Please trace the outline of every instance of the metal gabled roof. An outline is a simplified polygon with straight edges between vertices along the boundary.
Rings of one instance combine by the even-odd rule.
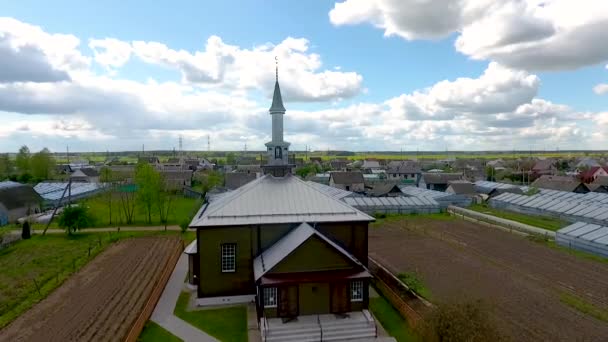
[[[315,235],[326,242],[339,252],[348,258],[354,263],[365,269],[364,265],[360,263],[357,259],[341,247],[326,237],[308,224],[304,222],[295,228],[261,254],[255,258],[253,263],[255,280],[257,281],[265,274],[271,270],[289,255],[310,238]]]
[[[372,217],[333,197],[294,176],[276,177],[265,175],[203,206],[199,211],[190,224],[191,228],[261,224],[317,222],[375,221]]]

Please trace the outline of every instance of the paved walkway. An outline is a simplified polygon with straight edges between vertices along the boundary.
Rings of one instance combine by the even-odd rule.
[[[186,342],[192,341],[203,342],[219,342],[216,339],[177,317],[173,313],[175,306],[184,284],[184,279],[188,269],[188,260],[186,254],[182,254],[178,261],[168,282],[152,314],[151,320],[158,324],[165,329]]]

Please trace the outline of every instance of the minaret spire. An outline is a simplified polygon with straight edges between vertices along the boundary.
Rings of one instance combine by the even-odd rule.
[[[265,173],[270,173],[275,176],[282,177],[290,173],[293,166],[289,164],[288,152],[290,143],[283,140],[283,117],[286,111],[282,99],[278,78],[278,57],[275,55],[275,83],[271,107],[270,106],[269,112],[272,118],[272,140],[264,145],[267,147],[268,163],[265,167]]]

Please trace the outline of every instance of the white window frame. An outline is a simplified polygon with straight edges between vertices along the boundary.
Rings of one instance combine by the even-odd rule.
[[[362,302],[363,300],[364,295],[363,290],[363,281],[352,281],[350,284],[350,301],[353,302]]]
[[[236,270],[236,251],[237,247],[236,243],[225,243],[221,245],[221,269],[222,273],[234,273]],[[232,266],[231,268],[228,266]]]
[[[263,307],[266,308],[275,308],[277,307],[278,299],[278,292],[276,287],[264,287],[263,290]]]

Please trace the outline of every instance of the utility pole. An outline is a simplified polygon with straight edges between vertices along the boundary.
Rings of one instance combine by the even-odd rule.
[[[182,135],[179,135],[179,154],[182,155],[183,153],[183,140]]]
[[[69,147],[70,146],[66,145],[66,152],[67,164],[71,163],[70,162],[69,157]]]
[[[210,136],[208,133],[207,138],[207,151],[210,152]]]

